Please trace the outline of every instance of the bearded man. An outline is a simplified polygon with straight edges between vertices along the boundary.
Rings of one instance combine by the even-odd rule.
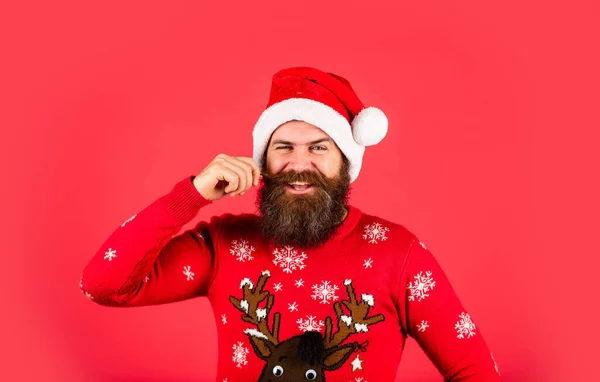
[[[345,77],[301,66],[282,70],[274,75],[269,102],[253,129],[253,158],[220,154],[197,175],[182,179],[166,194],[122,224],[104,243],[85,268],[79,288],[95,303],[107,306],[136,306],[164,304],[203,296],[210,300],[218,326],[218,381],[394,381],[407,336],[414,338],[447,381],[500,381],[499,371],[478,327],[460,301],[442,269],[426,246],[404,226],[364,212],[348,203],[350,186],[360,172],[365,147],[379,143],[385,137],[389,124],[384,112],[374,107],[365,108]],[[225,196],[244,195],[251,187],[257,187],[257,214],[226,214],[201,221],[192,229],[176,234],[205,207]]]

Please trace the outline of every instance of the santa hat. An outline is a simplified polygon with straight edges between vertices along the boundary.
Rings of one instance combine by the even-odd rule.
[[[375,107],[365,107],[352,88],[348,80],[332,73],[327,73],[310,67],[298,67],[281,70],[274,75],[269,100],[267,106],[260,116],[253,130],[253,158],[259,166],[272,133],[283,123],[293,120],[300,120],[318,127],[331,137],[350,162],[350,178],[352,183],[357,177],[361,168],[365,147],[379,143],[387,133],[388,119],[382,111]]]

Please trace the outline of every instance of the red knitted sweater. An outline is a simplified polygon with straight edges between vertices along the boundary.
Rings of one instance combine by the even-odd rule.
[[[473,318],[460,302],[443,271],[425,245],[403,226],[365,213],[352,206],[334,238],[318,249],[302,250],[292,246],[278,247],[262,238],[258,228],[260,216],[252,214],[225,214],[197,224],[194,228],[178,234],[183,226],[194,218],[202,207],[210,203],[199,194],[188,177],[175,185],[173,189],[125,222],[112,233],[85,268],[80,285],[84,294],[98,304],[109,306],[136,306],[162,304],[203,296],[209,297],[217,321],[218,341],[218,382],[295,380],[384,382],[394,380],[407,336],[414,338],[447,381],[500,381],[495,362]]]

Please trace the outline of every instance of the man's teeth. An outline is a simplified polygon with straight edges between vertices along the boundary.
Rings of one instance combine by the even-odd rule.
[[[295,183],[290,183],[290,186],[295,189],[298,190],[302,190],[306,189],[311,186],[311,185],[305,182],[293,182]]]

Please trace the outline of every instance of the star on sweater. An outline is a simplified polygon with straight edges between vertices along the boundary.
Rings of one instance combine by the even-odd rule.
[[[356,358],[351,362],[352,366],[352,370],[353,372],[357,370],[358,369],[362,370],[362,362],[364,361],[359,359],[359,355],[357,354]]]

